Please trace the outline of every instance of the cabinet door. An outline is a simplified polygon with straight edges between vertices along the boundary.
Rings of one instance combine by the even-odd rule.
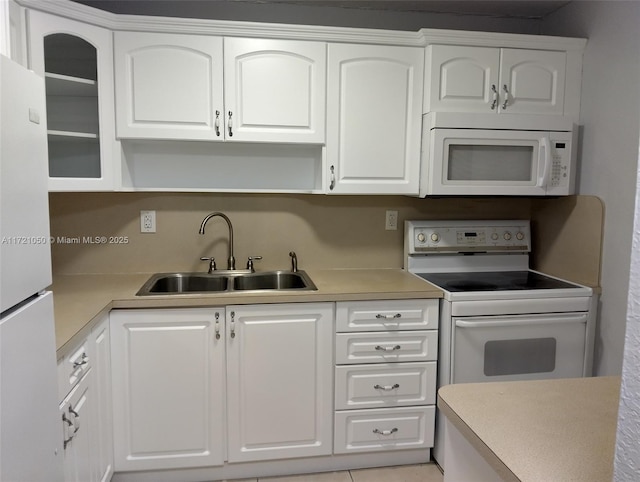
[[[324,143],[325,104],[326,44],[322,42],[313,42],[261,39],[224,38],[224,49],[225,114],[227,123],[225,134],[227,140],[251,141]]]
[[[113,392],[115,471],[145,470],[222,465],[224,457],[224,340],[216,338],[216,323],[224,322],[224,309],[159,309],[155,310],[113,310],[110,315]]]
[[[223,89],[222,38],[211,36],[125,32],[114,32],[114,58],[115,68],[117,135],[122,138],[192,139],[207,140],[223,140]],[[220,125],[215,124],[218,118]]]
[[[237,306],[227,307],[227,350],[228,461],[234,462],[323,455],[332,454],[332,358],[333,304],[300,304]]]
[[[478,112],[485,113],[498,112],[498,90],[500,51],[496,48],[443,45],[429,45],[426,51],[426,60],[429,67],[426,79],[425,112],[437,111],[442,112]]]
[[[564,98],[566,63],[566,52],[513,49],[502,49],[501,57],[500,92],[500,106],[501,112],[524,114],[549,114],[562,115],[564,108]],[[508,96],[505,89],[509,91]]]
[[[95,402],[95,413],[92,434],[91,453],[93,470],[97,481],[109,481],[113,473],[113,457],[111,387],[109,320],[105,317],[92,331],[89,338],[92,354],[92,371],[93,375],[92,392]]]
[[[64,438],[64,450],[63,454],[64,466],[64,482],[97,482],[92,463],[91,451],[92,447],[92,435],[93,421],[95,417],[94,395],[91,391],[92,377],[92,370],[88,372],[63,402],[60,407],[61,415],[62,431]]]
[[[418,194],[419,176],[424,53],[422,48],[371,45],[330,44],[328,48],[327,119],[327,164],[328,192],[339,194],[351,193],[362,194]]]
[[[114,114],[112,35],[109,30],[84,23],[35,11],[28,11],[30,68],[46,78],[47,118],[49,158],[49,191],[114,190],[114,158],[117,148],[115,139]]]

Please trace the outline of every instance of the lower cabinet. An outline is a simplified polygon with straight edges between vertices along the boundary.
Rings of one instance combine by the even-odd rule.
[[[333,389],[333,303],[297,303],[290,304],[227,306],[223,308],[119,310],[111,311],[111,332],[115,465],[116,471],[148,470],[218,466],[228,462],[244,462],[332,454]]]
[[[224,324],[224,308],[206,309],[113,310],[110,315],[111,333],[114,451],[115,471],[148,470],[221,465],[224,459],[224,399],[225,349],[223,336],[217,337]]]
[[[434,442],[437,362],[438,322],[438,300],[398,300],[394,301],[337,302],[336,315],[335,421],[335,436],[334,453],[339,454],[415,449],[430,449]]]
[[[61,402],[59,407],[60,411],[61,435],[63,439],[64,482],[109,482],[113,474],[113,450],[111,420],[111,391],[109,333],[109,320],[106,316],[91,331],[86,338],[70,351],[68,355],[58,362],[58,383]]]

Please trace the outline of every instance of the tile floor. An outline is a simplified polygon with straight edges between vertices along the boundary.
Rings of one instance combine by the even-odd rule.
[[[437,465],[431,463],[427,464],[361,469],[347,471],[333,472],[276,477],[270,477],[255,479],[244,479],[241,481],[229,481],[232,482],[443,482],[443,476]]]

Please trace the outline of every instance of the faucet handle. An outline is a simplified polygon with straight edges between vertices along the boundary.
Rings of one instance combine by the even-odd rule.
[[[216,270],[216,265],[215,258],[213,257],[201,257],[200,260],[203,261],[208,261],[209,263],[208,273],[211,274],[212,272]]]
[[[262,256],[249,256],[247,262],[247,269],[251,270],[253,272],[255,271],[253,261],[256,260],[261,260],[262,258]]]

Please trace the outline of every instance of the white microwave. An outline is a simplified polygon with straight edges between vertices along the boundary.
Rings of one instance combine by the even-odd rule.
[[[466,114],[432,113],[424,116],[423,126],[420,195],[487,195],[558,196],[573,194],[575,190],[575,131],[571,120],[560,116],[552,118],[545,116],[524,116],[501,114]]]

